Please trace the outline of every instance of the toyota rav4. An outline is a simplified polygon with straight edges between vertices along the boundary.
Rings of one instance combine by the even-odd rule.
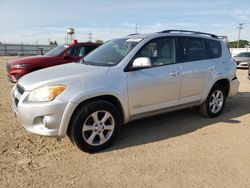
[[[68,135],[73,143],[77,145],[81,150],[88,152],[96,152],[102,150],[112,144],[118,134],[121,125],[137,119],[188,107],[198,106],[202,115],[213,118],[219,116],[223,111],[227,97],[232,96],[238,92],[239,82],[236,75],[236,66],[225,43],[213,34],[181,30],[167,30],[160,32],[144,35],[132,35],[109,41],[93,51],[78,63],[67,64],[40,70],[22,77],[12,90],[12,99],[14,112],[21,120],[23,126],[27,131],[40,135],[60,138]]]

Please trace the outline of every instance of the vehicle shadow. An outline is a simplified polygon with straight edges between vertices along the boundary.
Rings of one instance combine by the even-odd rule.
[[[204,127],[209,126],[218,122],[222,122],[234,124],[237,126],[241,121],[234,119],[246,114],[250,113],[250,92],[240,92],[232,98],[228,98],[224,111],[219,117],[215,118],[208,118],[201,116],[198,112],[197,108],[191,108],[173,112],[151,117],[144,119],[135,121],[124,125],[114,145],[103,152],[107,152],[145,144],[155,142],[166,139],[183,135],[188,133],[193,132]]]

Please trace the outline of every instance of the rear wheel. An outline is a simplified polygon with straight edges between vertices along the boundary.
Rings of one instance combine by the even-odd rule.
[[[200,106],[199,110],[202,115],[213,118],[219,116],[222,112],[224,108],[226,100],[225,90],[222,85],[216,84],[211,90],[205,102]]]
[[[106,101],[92,101],[82,105],[77,111],[71,122],[70,126],[69,135],[74,144],[76,144],[78,148],[82,150],[90,153],[97,152],[104,149],[109,146],[113,143],[119,131],[121,123],[121,119],[120,115],[118,111],[114,105]]]

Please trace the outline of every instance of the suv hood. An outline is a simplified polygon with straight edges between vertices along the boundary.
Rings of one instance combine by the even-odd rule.
[[[86,81],[84,80],[89,79],[106,74],[110,68],[111,67],[104,67],[87,65],[76,63],[68,63],[70,64],[65,64],[48,68],[47,68],[30,73],[22,77],[18,82],[18,84],[28,91],[39,87],[55,84],[66,84],[72,82],[76,80],[79,80],[79,82]]]

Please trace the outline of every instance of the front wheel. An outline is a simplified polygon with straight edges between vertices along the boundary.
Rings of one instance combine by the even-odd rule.
[[[205,102],[200,106],[199,110],[201,114],[205,116],[215,118],[213,117],[218,117],[222,112],[224,108],[226,100],[225,89],[220,85],[215,85],[211,90]]]
[[[114,141],[119,131],[121,123],[121,119],[120,115],[118,111],[114,105],[106,101],[92,101],[82,105],[77,111],[74,116],[71,122],[70,126],[69,135],[74,144],[76,144],[78,148],[84,151],[91,153],[100,151],[111,145]]]

